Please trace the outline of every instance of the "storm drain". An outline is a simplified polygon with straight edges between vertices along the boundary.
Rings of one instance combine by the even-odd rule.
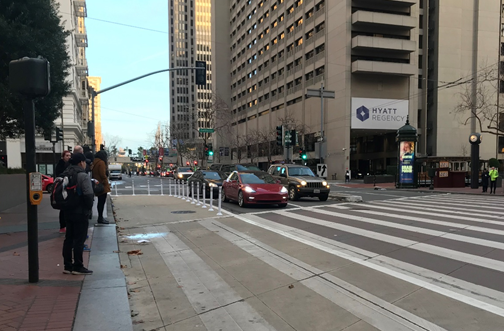
[[[182,210],[180,211],[173,211],[170,213],[177,214],[186,214],[195,213],[195,211],[191,211],[185,210],[187,211]]]

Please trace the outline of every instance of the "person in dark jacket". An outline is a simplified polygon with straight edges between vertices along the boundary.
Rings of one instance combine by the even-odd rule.
[[[66,170],[69,165],[69,160],[71,156],[71,153],[67,150],[65,150],[62,154],[61,158],[57,164],[54,173],[54,178],[58,177]],[[59,233],[63,235],[66,231],[66,224],[63,213],[60,209],[59,216],[59,220],[60,228]]]
[[[63,246],[64,274],[88,275],[93,273],[83,266],[83,257],[84,243],[86,239],[89,225],[88,217],[93,205],[94,194],[91,186],[91,182],[89,176],[85,171],[86,163],[86,157],[82,154],[72,154],[70,161],[71,164],[63,174],[64,176],[77,177],[77,183],[75,197],[76,201],[76,205],[71,208],[63,210],[67,224],[67,230]],[[72,259],[72,250],[73,252],[73,262]]]
[[[487,192],[488,188],[489,181],[490,177],[488,170],[485,168],[482,173],[481,175],[482,183],[482,191],[483,193]]]
[[[105,151],[101,150],[101,151],[96,152],[92,167],[92,177],[102,184],[104,188],[103,192],[97,195],[98,197],[97,209],[98,211],[98,218],[97,222],[100,224],[106,224],[110,223],[103,217],[103,212],[107,197],[107,193],[110,192],[110,185],[108,180],[108,176],[107,155]]]

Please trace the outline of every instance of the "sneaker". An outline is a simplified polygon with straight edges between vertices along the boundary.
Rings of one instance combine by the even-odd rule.
[[[72,274],[72,268],[64,268],[63,273],[64,274]]]
[[[100,224],[109,224],[109,221],[105,219],[98,219],[97,223]]]
[[[59,230],[60,235],[61,234],[65,234],[66,232],[66,227],[62,228]]]
[[[74,275],[89,275],[93,274],[93,271],[86,269],[88,268],[82,267],[81,268],[74,270],[71,273]]]

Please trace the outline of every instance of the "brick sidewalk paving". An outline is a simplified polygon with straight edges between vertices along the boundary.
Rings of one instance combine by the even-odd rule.
[[[61,253],[64,235],[58,233],[58,229],[39,231],[39,273],[40,281],[35,284],[28,283],[28,263],[27,232],[21,232],[0,234],[0,331],[5,330],[72,330],[77,305],[84,278],[84,276],[70,275],[63,274],[63,262]],[[88,263],[89,253],[85,252],[84,260]],[[54,217],[56,221],[58,214],[56,210]],[[85,243],[90,244],[91,235],[90,231],[90,239]]]

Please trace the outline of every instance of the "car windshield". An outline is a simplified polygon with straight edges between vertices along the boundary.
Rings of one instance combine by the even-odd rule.
[[[204,176],[205,179],[218,180],[223,179],[227,177],[225,174],[219,172],[213,171],[205,171],[207,172],[202,172]]]
[[[239,171],[244,171],[248,170],[255,171],[260,171],[262,170],[253,165],[236,165],[236,169]]]
[[[111,170],[110,173],[115,174],[120,174],[120,170]]]
[[[189,167],[179,167],[177,171],[180,172],[190,172],[191,170],[191,168]]]
[[[267,173],[242,173],[240,174],[242,182],[242,183],[247,184],[274,184],[277,182],[276,181],[272,176]]]
[[[291,176],[308,176],[315,177],[315,176],[311,169],[307,167],[288,167],[290,177]]]

